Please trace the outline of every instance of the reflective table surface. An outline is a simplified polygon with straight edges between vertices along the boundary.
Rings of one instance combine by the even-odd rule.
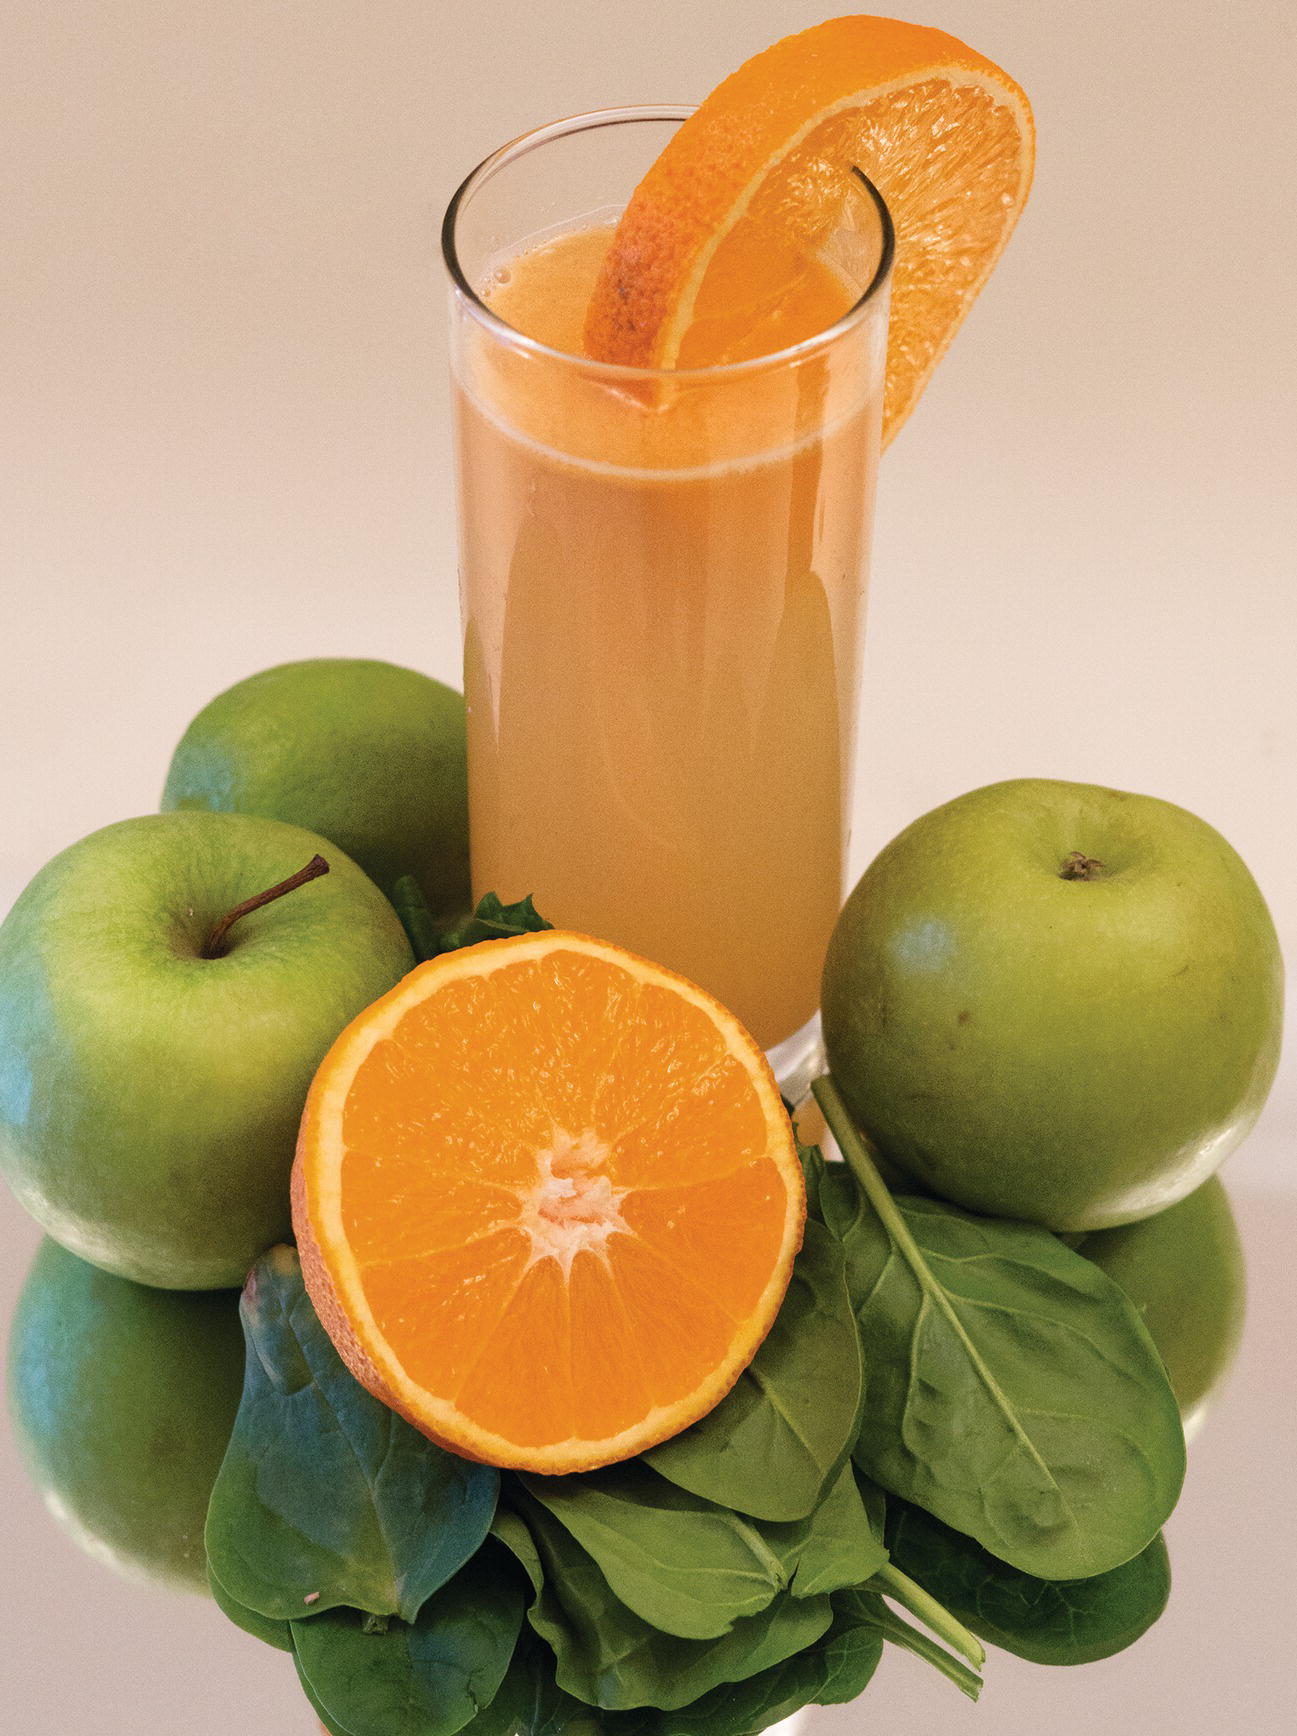
[[[865,1698],[849,1706],[809,1710],[786,1727],[800,1736],[847,1736],[879,1729],[895,1736],[982,1732],[987,1736],[1091,1736],[1096,1729],[1149,1736],[1228,1731],[1243,1736],[1276,1736],[1292,1727],[1297,1701],[1290,1666],[1290,1564],[1297,1550],[1290,1472],[1297,1457],[1297,1331],[1292,1250],[1297,1243],[1297,1197],[1245,1185],[1257,1154],[1239,1155],[1240,1182],[1230,1189],[1248,1262],[1248,1318],[1239,1361],[1192,1446],[1186,1490],[1167,1532],[1174,1579],[1169,1611],[1133,1649],[1111,1660],[1077,1669],[1042,1669],[991,1649],[982,1699],[976,1707],[911,1657],[889,1650]],[[0,1433],[0,1560],[0,1668],[5,1736],[223,1736],[250,1729],[308,1736],[319,1729],[300,1694],[290,1660],[238,1632],[206,1599],[127,1579],[82,1551],[56,1524],[23,1470],[8,1417]],[[0,1303],[6,1326],[40,1236],[6,1195],[0,1199]],[[1253,1138],[1292,1148],[1286,1117],[1269,1117]]]

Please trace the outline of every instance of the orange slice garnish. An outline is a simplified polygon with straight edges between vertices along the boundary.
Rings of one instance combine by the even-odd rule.
[[[478,944],[421,965],[346,1029],[322,1063],[306,1103],[293,1179],[294,1224],[309,1293],[338,1350],[361,1383],[434,1440],[468,1458],[550,1474],[585,1469],[630,1456],[698,1420],[728,1391],[769,1330],[786,1289],[805,1218],[804,1186],[789,1121],[762,1051],[729,1011],[686,980],[613,945],[559,930]]]
[[[903,423],[1005,246],[1027,198],[1034,164],[1034,124],[1025,93],[999,66],[942,31],[879,17],[849,15],[783,39],[725,79],[677,131],[635,191],[620,221],[588,310],[584,344],[596,360],[656,368],[705,366],[789,346],[823,329],[848,309],[839,278],[836,302],[825,263],[855,192],[853,166],[869,177],[889,206],[896,232],[884,415],[884,444]]]

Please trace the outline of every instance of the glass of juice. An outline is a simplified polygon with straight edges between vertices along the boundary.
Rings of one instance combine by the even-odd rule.
[[[749,341],[720,364],[657,370],[596,363],[582,352],[585,310],[621,208],[688,109],[635,107],[589,114],[539,129],[495,152],[465,180],[446,213],[443,244],[450,277],[474,895],[533,896],[549,921],[618,942],[691,978],[735,1011],[771,1055],[781,1080],[793,1080],[815,1050],[822,957],[842,899],[870,534],[882,410],[891,248],[891,219],[863,176],[846,193],[839,228],[798,276],[807,334],[791,346],[760,354],[762,325],[786,289],[752,275]]]

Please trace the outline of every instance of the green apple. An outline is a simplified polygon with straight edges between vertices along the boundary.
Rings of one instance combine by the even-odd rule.
[[[172,756],[161,808],[249,813],[300,825],[336,843],[390,895],[401,876],[415,878],[434,918],[448,918],[470,907],[465,704],[461,694],[423,674],[380,660],[351,658],[319,658],[281,664],[244,679],[212,699],[191,722]]]
[[[829,1067],[850,1113],[891,1162],[930,1192],[978,1212],[1030,1220],[1058,1229],[1090,1229],[1135,1220],[1163,1209],[1199,1186],[1245,1135],[1259,1114],[1278,1064],[1283,970],[1274,925],[1252,875],[1230,845],[1204,821],[1165,801],[1090,785],[1018,779],[973,791],[919,818],[882,851],[848,898],[828,950],[823,980],[823,1031]]]
[[[1164,1362],[1189,1433],[1195,1431],[1232,1362],[1242,1337],[1246,1296],[1245,1268],[1240,1238],[1226,1191],[1218,1175],[1165,1211],[1131,1224],[1093,1232],[1079,1239],[1078,1251],[1108,1272],[1135,1304]]]
[[[204,1528],[209,1497],[229,1439],[241,1394],[244,1352],[236,1291],[192,1293],[147,1288],[96,1269],[47,1239],[38,1250],[15,1311],[9,1346],[8,1388],[16,1439],[29,1472],[56,1519],[88,1553],[125,1573],[207,1593]]]
[[[297,827],[245,816],[196,812],[144,816],[110,826],[69,847],[37,874],[0,927],[0,1167],[21,1202],[53,1238],[97,1266],[143,1283],[188,1290],[238,1285],[264,1249],[290,1232],[289,1179],[301,1109],[314,1071],[341,1028],[400,979],[414,961],[400,921],[372,881],[336,847]],[[222,919],[306,866],[318,854],[329,871],[243,915],[220,937]]]

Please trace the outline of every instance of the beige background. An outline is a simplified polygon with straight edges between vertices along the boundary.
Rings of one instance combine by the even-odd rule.
[[[805,0],[498,0],[489,8],[397,0],[80,0],[0,0],[0,911],[48,855],[102,823],[155,806],[172,744],[195,709],[228,682],[278,660],[330,652],[388,656],[457,679],[458,637],[437,220],[461,174],[504,138],[557,115],[620,101],[694,100],[750,52],[824,14]],[[856,867],[919,811],[979,783],[1025,773],[1107,782],[1178,800],[1218,825],[1251,863],[1297,958],[1294,653],[1297,505],[1293,18],[1283,0],[929,0],[914,14],[963,36],[1013,71],[1033,96],[1041,138],[1036,190],[1014,244],[882,471],[854,849]],[[1293,1709],[1284,1603],[1295,1539],[1285,1475],[1294,1447],[1290,1254],[1297,1223],[1297,1086],[1291,1042],[1270,1110],[1228,1170],[1253,1259],[1253,1313],[1244,1365],[1198,1450],[1172,1538],[1178,1581],[1171,1614],[1134,1654],[1082,1672],[1042,1673],[998,1657],[980,1709],[894,1658],[861,1708],[812,1720],[813,1731],[1055,1730],[1278,1732]],[[244,1641],[211,1610],[117,1584],[49,1530],[1,1432],[0,1666],[6,1731],[206,1736],[251,1727],[309,1733],[287,1661]],[[0,1198],[0,1307],[15,1293],[35,1237],[8,1197]]]

